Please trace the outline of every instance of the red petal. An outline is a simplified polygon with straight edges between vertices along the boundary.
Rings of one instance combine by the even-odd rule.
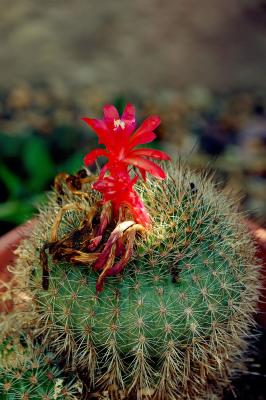
[[[159,150],[144,148],[139,148],[141,149],[132,150],[134,151],[130,152],[130,157],[133,156],[133,157],[138,156],[142,156],[149,157],[162,160],[171,160],[170,156],[168,155],[164,152]]]
[[[142,133],[149,131],[152,131],[158,127],[161,121],[159,116],[151,116],[144,120],[143,122],[140,126],[136,132],[137,133],[141,132]]]
[[[123,240],[123,238],[119,238],[121,239],[118,239],[116,249],[116,257],[121,257],[125,250],[125,246]]]
[[[128,198],[126,202],[136,222],[141,224],[145,227],[148,228],[150,225],[150,217],[146,209],[145,208],[144,204],[141,199],[138,195],[134,190],[131,190],[128,194]]]
[[[126,104],[126,105],[122,115],[121,119],[125,121],[135,122],[135,107],[131,104],[130,103]]]
[[[104,144],[107,146],[110,140],[109,139],[109,132],[107,126],[105,122],[101,120],[88,118],[81,118],[81,120],[82,120],[90,126],[92,130],[96,133],[99,139],[99,143],[103,143]]]
[[[136,126],[135,109],[135,107],[131,104],[127,104],[125,107],[124,111],[121,118],[122,121],[125,122],[127,135],[129,136],[134,130]]]
[[[89,252],[92,252],[96,250],[96,249],[99,245],[102,239],[102,235],[98,236],[97,236],[92,239],[91,240],[89,246],[88,244],[88,248]]]
[[[139,168],[141,168],[145,170],[154,176],[158,178],[163,179],[166,177],[165,173],[162,168],[150,160],[139,157],[127,157],[125,160],[124,158],[124,162],[128,164],[131,164]]]
[[[151,132],[155,129],[157,128],[160,123],[160,118],[157,116],[151,116],[144,121],[133,135],[131,138],[131,142],[134,141],[134,142],[146,133]],[[141,143],[137,143],[133,145],[140,144]]]
[[[108,155],[106,151],[102,149],[95,149],[90,152],[84,157],[84,163],[87,167],[88,166],[94,163],[94,162],[99,156],[103,156],[108,157]]]
[[[141,175],[143,180],[144,180],[145,183],[146,181],[146,171],[141,168],[139,168],[139,171]]]
[[[122,255],[120,260],[109,269],[107,271],[106,275],[109,276],[113,276],[119,274],[125,267],[129,261],[133,253],[133,248],[135,236],[135,232],[134,231],[130,233],[126,246],[124,246],[124,251]]]
[[[115,107],[116,106],[111,105],[107,105],[103,107],[104,116],[104,120],[110,129],[114,130],[114,120],[116,120],[120,119],[119,113]]]
[[[93,188],[100,191],[102,190],[109,189],[113,189],[115,185],[113,181],[108,180],[108,178],[106,178],[102,180],[98,180],[92,184]]]
[[[135,146],[152,142],[156,137],[156,135],[155,133],[150,131],[151,132],[142,133],[144,134],[138,135],[134,134],[131,138],[129,143],[130,147],[131,148],[135,147]]]
[[[98,180],[102,180],[103,179],[105,174],[107,171],[109,167],[109,163],[107,162],[101,169],[99,173],[99,177]]]
[[[131,181],[130,180],[129,187],[131,188],[132,190],[132,188],[136,183],[138,180],[139,178],[136,174],[136,177],[135,175]]]
[[[112,247],[118,239],[122,237],[125,230],[126,230],[133,225],[134,225],[134,221],[125,221],[116,226],[116,227],[112,232],[109,237],[109,238],[106,243],[102,252],[97,259],[94,265],[94,270],[99,270],[103,268],[110,254],[110,251]]]

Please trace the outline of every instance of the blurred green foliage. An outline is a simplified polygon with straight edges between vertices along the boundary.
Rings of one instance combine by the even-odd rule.
[[[37,206],[45,199],[45,192],[51,188],[55,175],[60,172],[65,171],[69,173],[74,173],[82,166],[84,154],[96,144],[96,137],[87,130],[86,133],[71,126],[57,126],[51,134],[45,135],[30,130],[19,134],[7,134],[0,131],[0,217],[1,225],[0,232],[1,234],[14,226],[22,223],[31,218],[35,211]]]

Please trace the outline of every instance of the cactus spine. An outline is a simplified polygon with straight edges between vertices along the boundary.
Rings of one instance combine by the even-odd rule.
[[[37,346],[25,336],[17,337],[19,336],[11,337],[9,336],[2,340],[0,347],[0,355],[1,359],[0,372],[0,396],[2,400],[73,400],[77,399],[76,394],[78,394],[77,387],[73,384],[65,382],[65,374],[56,363],[54,355],[40,346]]]

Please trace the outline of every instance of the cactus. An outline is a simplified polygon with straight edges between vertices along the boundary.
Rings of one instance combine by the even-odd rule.
[[[49,256],[49,290],[42,289],[42,271],[39,254],[42,247],[49,240],[55,217],[64,205],[76,203],[78,207],[65,213],[59,226],[58,233],[60,239],[82,222],[89,209],[98,204],[99,195],[88,183],[83,187],[88,197],[80,197],[69,191],[62,196],[59,206],[56,194],[51,194],[48,206],[42,210],[32,237],[21,244],[15,268],[19,291],[28,281],[36,307],[36,319],[39,333],[44,339],[52,343],[56,351],[68,355],[67,361],[78,368],[91,391],[101,388],[133,398],[174,399],[213,399],[220,396],[241,358],[252,321],[252,314],[256,306],[258,286],[258,267],[254,262],[254,247],[234,203],[223,190],[219,192],[209,178],[195,174],[182,165],[168,167],[167,179],[162,183],[150,178],[145,182],[138,182],[137,189],[148,210],[153,226],[146,234],[137,236],[132,257],[121,275],[107,277],[103,292],[99,293],[94,289],[99,275],[90,265],[77,265],[67,261],[56,262]]]
[[[78,387],[72,383],[67,383],[64,381],[65,377],[65,372],[61,371],[56,363],[54,355],[41,347],[34,345],[30,342],[28,337],[16,337],[7,337],[3,339],[0,348],[1,363],[0,366],[0,396],[2,400],[58,400],[62,399],[69,400],[73,400],[77,399],[76,394],[78,394]]]
[[[134,132],[136,123],[134,106],[127,104],[121,118],[113,105],[104,106],[104,118],[100,120],[85,118],[85,122],[95,131],[105,148],[96,148],[85,156],[84,163],[89,167],[100,155],[109,159],[97,177],[88,175],[85,169],[76,175],[60,174],[55,178],[55,192],[51,194],[47,206],[42,209],[31,238],[24,241],[17,250],[18,257],[13,269],[14,282],[10,289],[12,298],[19,299],[22,295],[29,300],[23,307],[17,307],[5,321],[5,331],[31,325],[38,341],[43,343],[64,359],[67,367],[76,369],[86,388],[79,398],[97,397],[115,399],[194,400],[219,398],[241,362],[258,296],[258,267],[253,259],[255,251],[237,208],[224,191],[218,191],[208,177],[195,174],[182,165],[165,165],[167,172],[148,158],[168,161],[170,156],[159,150],[135,147],[152,141],[156,136],[153,131],[160,123],[159,117],[151,116]],[[11,388],[10,379],[4,382],[5,393],[16,387],[16,382]],[[46,388],[48,382],[40,377],[38,388]],[[145,179],[140,181],[138,173]]]

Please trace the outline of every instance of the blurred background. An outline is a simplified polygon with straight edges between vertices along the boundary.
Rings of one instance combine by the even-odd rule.
[[[83,156],[96,145],[96,138],[80,120],[81,116],[100,117],[104,103],[114,103],[121,112],[127,101],[136,104],[139,122],[151,114],[159,114],[162,120],[156,145],[167,150],[175,158],[181,156],[194,168],[200,170],[207,168],[215,173],[215,179],[222,186],[227,184],[240,195],[242,209],[248,218],[265,227],[266,221],[266,0],[260,0],[136,0],[132,1],[112,0],[11,0],[0,0],[0,33],[1,37],[0,60],[0,235],[31,218],[38,204],[45,199],[45,191],[50,190],[55,174],[63,171],[74,173],[82,164]],[[233,400],[235,392],[242,399],[264,399],[266,366],[265,335],[247,376],[235,383],[236,387],[227,396]]]

